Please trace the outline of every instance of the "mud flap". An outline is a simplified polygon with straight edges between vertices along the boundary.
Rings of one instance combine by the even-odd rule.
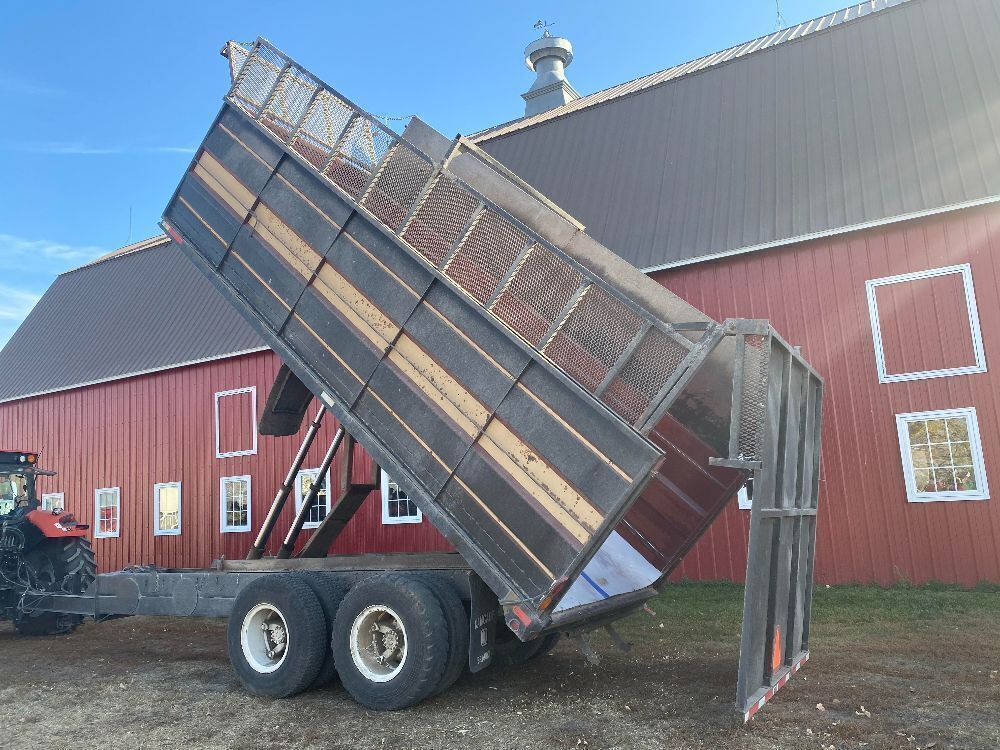
[[[746,582],[736,706],[747,722],[809,658],[808,644],[813,582],[820,455],[822,380],[801,357],[797,349],[790,346],[769,328],[735,332],[739,340],[733,412],[733,438],[730,465],[741,463],[753,472],[748,488],[752,501]]]

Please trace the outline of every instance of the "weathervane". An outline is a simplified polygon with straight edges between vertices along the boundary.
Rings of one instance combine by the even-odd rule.
[[[535,22],[533,28],[543,30],[543,37],[547,38],[552,36],[548,29],[556,23],[554,22],[549,22],[540,19]]]

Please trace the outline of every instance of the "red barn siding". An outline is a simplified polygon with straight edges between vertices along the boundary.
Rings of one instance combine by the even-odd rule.
[[[1000,491],[1000,410],[997,403],[1000,390],[1000,207],[961,211],[660,272],[654,278],[716,319],[734,316],[767,318],[792,343],[798,345],[826,380],[819,530],[816,573],[819,582],[875,581],[885,584],[902,579],[918,582],[941,580],[971,585],[981,580],[1000,581],[1000,509],[999,500],[907,503],[894,414],[976,406],[987,472],[994,493]],[[970,262],[987,360],[988,373],[882,384],[878,382],[866,293],[866,280]],[[947,364],[969,364],[968,327],[959,286],[935,283],[932,298],[923,304],[901,309],[891,332],[894,366],[925,370]],[[749,514],[730,506],[686,559],[678,574],[698,578],[742,578]],[[928,291],[926,285],[898,291]]]
[[[988,206],[656,273],[660,282],[717,319],[733,316],[768,318],[787,339],[798,345],[826,379],[817,576],[821,583],[860,581],[1000,581],[1000,513],[996,500],[914,504],[906,499],[894,417],[896,413],[976,406],[987,471],[996,493],[1000,480],[991,473],[1000,463],[1000,414],[997,375],[988,373],[887,384],[878,383],[865,286],[866,280],[968,262],[972,266],[987,362],[1000,369],[1000,208]],[[259,438],[257,454],[215,459],[214,393],[256,385],[259,410],[280,364],[275,354],[264,352],[0,405],[0,435],[20,447],[44,449],[43,463],[61,474],[43,484],[43,491],[64,491],[67,507],[92,524],[94,489],[119,485],[122,490],[122,537],[95,541],[103,571],[150,562],[170,566],[203,566],[220,556],[243,557],[253,533],[219,533],[219,485],[221,477],[250,474],[253,482],[252,526],[258,526],[302,438]],[[880,297],[890,371],[969,363],[968,330],[955,276],[899,289]],[[677,576],[742,580],[746,564],[747,514],[731,505],[681,563]],[[382,525],[380,498],[372,495],[346,529],[334,552],[445,550],[449,546],[427,521],[417,525]],[[180,537],[154,537],[152,531],[153,483],[183,481],[183,528]],[[336,426],[329,417],[303,468],[317,467]],[[238,425],[226,416],[224,441],[243,441]],[[270,545],[273,552],[292,520],[288,507]],[[362,452],[358,447],[355,480],[364,482]],[[932,295],[927,305],[912,301],[915,293]]]
[[[252,525],[256,530],[286,473],[303,436],[283,438],[259,436],[257,454],[216,459],[214,397],[217,392],[256,385],[260,410],[280,363],[272,352],[263,352],[8,403],[0,404],[0,434],[6,442],[43,451],[42,465],[59,472],[59,476],[41,481],[42,492],[65,492],[66,507],[87,523],[94,523],[94,493],[97,488],[121,487],[121,537],[93,540],[102,571],[151,562],[170,567],[205,566],[218,557],[243,558],[252,540],[253,532],[220,534],[220,478],[247,474],[252,477]],[[382,525],[380,497],[374,492],[347,527],[335,546],[335,552],[447,550],[449,546],[426,519],[422,524]],[[153,484],[182,481],[182,533],[178,536],[153,537]],[[303,467],[317,467],[336,429],[336,421],[329,416]],[[270,553],[276,550],[293,517],[295,501],[291,497],[272,538]],[[355,482],[371,481],[363,460],[355,461]],[[238,434],[239,428],[233,423],[230,434]]]

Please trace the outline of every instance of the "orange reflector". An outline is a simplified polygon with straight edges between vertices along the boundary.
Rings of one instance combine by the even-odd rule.
[[[774,639],[772,645],[772,672],[776,671],[781,667],[783,660],[783,656],[782,639],[780,626],[776,626],[775,630]]]
[[[27,461],[32,464],[36,462],[37,458],[37,456],[33,454],[29,454],[27,457]]]

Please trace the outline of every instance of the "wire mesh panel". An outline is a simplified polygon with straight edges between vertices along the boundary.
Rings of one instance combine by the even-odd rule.
[[[269,47],[255,46],[242,67],[236,81],[231,95],[256,116],[260,114],[288,59]]]
[[[492,306],[492,312],[526,340],[536,346],[541,343],[545,335],[558,320],[559,316],[583,281],[583,275],[543,246],[536,243]]]
[[[736,433],[737,437],[736,452],[731,452],[734,456],[747,461],[759,461],[761,457],[767,401],[771,337],[766,335],[748,334],[741,337],[743,341],[742,352],[742,374],[738,365],[736,376],[741,380],[739,386],[739,415]]]
[[[687,354],[687,350],[658,329],[652,328],[646,334],[624,366],[608,385],[601,395],[602,400],[627,420],[634,423],[643,415],[653,400],[666,385]]]
[[[381,171],[361,203],[387,226],[397,232],[402,226],[419,194],[432,175],[433,170],[430,164],[405,147],[397,145],[393,147]]]
[[[472,219],[479,204],[479,200],[454,179],[442,174],[436,180],[434,185],[402,234],[402,238],[414,248],[433,265],[440,266]]]
[[[643,321],[633,310],[598,286],[592,285],[567,318],[545,350],[547,356],[574,377],[590,391],[594,391],[641,329]]]
[[[462,290],[535,347],[543,346],[549,359],[633,425],[682,364],[693,343],[648,313],[612,294],[607,283],[534,233],[448,170],[448,157],[439,165],[262,40],[257,41],[239,69],[228,99],[246,110],[323,175],[355,200]],[[450,153],[472,158],[518,190],[528,189],[491,157],[459,141]],[[658,331],[639,344],[638,334],[649,327]],[[588,290],[578,300],[574,297],[584,286]]]
[[[354,111],[335,96],[326,91],[321,90],[293,139],[292,148],[321,171],[329,161],[339,140]]]
[[[530,245],[528,236],[494,210],[490,209],[485,211],[464,240],[445,269],[446,274],[480,303],[485,303],[492,298],[500,283],[504,279],[519,256]]]

